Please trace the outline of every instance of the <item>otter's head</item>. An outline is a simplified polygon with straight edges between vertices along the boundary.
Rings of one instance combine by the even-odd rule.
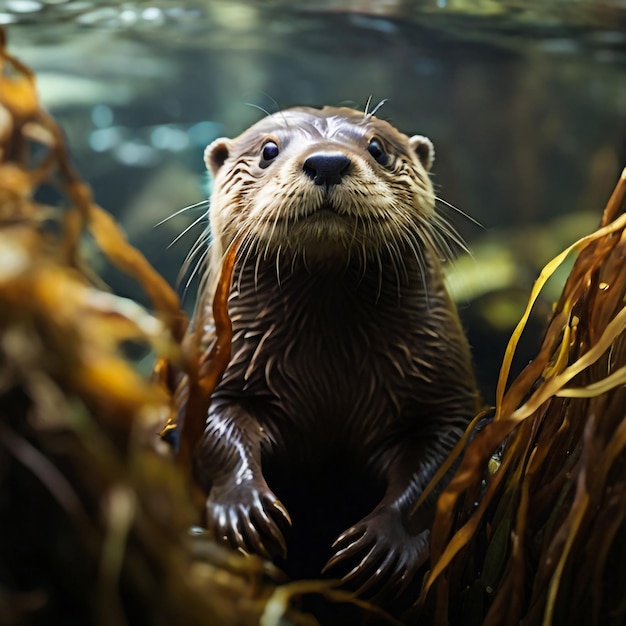
[[[309,265],[316,262],[349,263],[351,259],[366,260],[384,254],[401,255],[433,244],[434,194],[428,173],[434,158],[433,144],[424,136],[407,137],[385,121],[348,108],[326,107],[320,110],[311,108],[294,108],[266,117],[234,139],[219,138],[209,145],[205,152],[205,161],[214,179],[210,216],[214,253],[219,257],[236,236],[240,236],[248,254],[269,256],[302,257]]]

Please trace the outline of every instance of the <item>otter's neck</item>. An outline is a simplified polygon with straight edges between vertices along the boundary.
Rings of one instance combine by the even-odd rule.
[[[260,317],[269,318],[287,316],[294,316],[294,320],[284,319],[290,325],[291,321],[304,328],[308,323],[313,326],[327,324],[329,320],[340,319],[356,322],[363,321],[380,322],[380,317],[402,314],[403,310],[410,310],[415,313],[428,306],[429,298],[441,289],[440,274],[433,266],[428,268],[426,277],[416,261],[407,261],[404,267],[397,268],[392,259],[381,258],[380,264],[374,262],[364,267],[360,264],[338,267],[327,264],[307,265],[301,261],[292,263],[286,261],[279,264],[263,261],[247,263],[245,267],[235,267],[230,305],[234,323],[243,325],[252,324]]]

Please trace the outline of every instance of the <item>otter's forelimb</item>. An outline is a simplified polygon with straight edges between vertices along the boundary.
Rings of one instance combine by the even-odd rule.
[[[277,555],[286,556],[287,548],[282,528],[291,525],[291,520],[286,509],[267,485],[261,469],[261,447],[264,435],[259,423],[240,405],[216,402],[210,407],[204,433],[195,454],[195,475],[208,494],[206,504],[207,526],[214,534],[217,541],[249,554],[260,554],[268,558]]]
[[[462,433],[461,428],[449,427],[443,431],[398,438],[395,443],[391,442],[380,453],[379,458],[385,461],[385,465],[378,469],[386,476],[387,488],[382,500],[371,513],[341,534],[333,543],[334,555],[324,567],[324,571],[343,569],[348,571],[342,577],[342,582],[356,589],[358,594],[369,594],[384,600],[379,595],[392,591],[396,598],[400,597],[417,578],[418,573],[429,557],[429,540],[436,496],[441,487],[413,514],[413,508],[419,497]]]

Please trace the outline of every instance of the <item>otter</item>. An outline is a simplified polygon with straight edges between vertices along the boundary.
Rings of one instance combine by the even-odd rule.
[[[238,550],[293,564],[291,575],[312,576],[324,569],[361,593],[396,595],[409,587],[428,557],[434,496],[413,511],[420,494],[465,429],[476,409],[477,393],[468,343],[443,278],[442,262],[449,253],[449,227],[435,211],[435,197],[429,175],[435,154],[431,141],[420,135],[409,137],[378,117],[346,108],[292,108],[261,119],[235,139],[219,138],[206,147],[205,161],[213,179],[209,215],[211,238],[206,274],[198,299],[194,325],[204,324],[207,341],[212,337],[211,306],[222,259],[235,240],[239,244],[228,304],[233,330],[231,360],[212,395],[203,433],[194,455],[194,474],[206,492],[206,524],[218,540]]]

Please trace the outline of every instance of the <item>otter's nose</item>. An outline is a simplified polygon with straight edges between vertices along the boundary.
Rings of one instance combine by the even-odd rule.
[[[313,180],[316,185],[325,185],[327,188],[340,183],[342,178],[346,174],[351,162],[347,156],[341,154],[325,153],[318,153],[312,155],[306,159],[303,165],[304,172]]]

